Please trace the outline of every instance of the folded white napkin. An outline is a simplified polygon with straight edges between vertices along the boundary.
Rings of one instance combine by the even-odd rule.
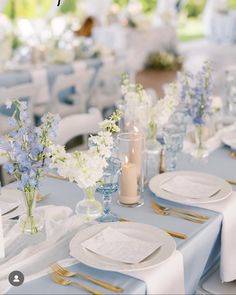
[[[222,139],[225,134],[235,129],[235,125],[231,125],[223,128],[216,133],[213,137],[209,138],[206,142],[206,147],[210,153],[214,151],[222,145]],[[195,144],[187,140],[185,140],[184,143],[183,151],[190,154],[195,148]]]
[[[203,178],[202,177],[184,176],[178,175],[180,176],[176,176],[172,177],[161,184],[161,189],[179,196],[182,196],[187,198],[198,199],[208,198],[212,196],[218,192],[221,188],[219,185],[215,184],[209,184],[209,182],[205,182]]]
[[[123,262],[124,263],[135,264],[141,262],[159,248],[160,248],[162,244],[157,242],[149,242],[130,237],[122,233],[117,230],[110,227],[107,227],[92,237],[82,243],[83,247],[97,254],[115,261]]]
[[[17,269],[24,273],[25,281],[26,282],[39,277],[47,271],[49,270],[48,267],[52,262],[58,261],[69,257],[69,243],[71,239],[75,234],[82,223],[77,216],[72,215],[72,211],[69,207],[49,206],[44,206],[37,209],[45,218],[45,231],[36,235],[32,240],[29,235],[23,235],[19,229],[19,226],[16,221],[10,220],[4,223],[4,234],[6,258],[4,259],[0,259],[0,294],[7,292],[11,287],[8,281],[8,277],[9,273]]]
[[[229,197],[221,201],[213,203],[203,204],[196,205],[196,206],[212,210],[223,214],[223,223],[221,235],[221,259],[220,268],[221,278],[223,282],[229,282],[236,279],[236,237],[235,233],[236,225],[236,216],[235,212],[236,204],[236,192],[233,192]]]

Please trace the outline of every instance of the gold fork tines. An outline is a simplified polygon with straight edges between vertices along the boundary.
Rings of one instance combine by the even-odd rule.
[[[72,284],[77,285],[82,289],[87,291],[92,294],[97,295],[102,295],[104,294],[100,292],[95,290],[90,287],[83,284],[78,281],[66,279],[59,275],[60,274],[52,273],[51,275],[51,279],[56,283],[60,285],[67,286]]]
[[[202,215],[188,211],[184,209],[175,207],[166,207],[156,202],[153,202],[155,205],[156,206],[160,209],[166,211],[174,211],[185,214],[186,215],[190,215],[188,216],[194,217],[199,219],[208,220],[209,218],[208,216]]]
[[[104,288],[117,293],[121,293],[125,291],[122,288],[115,286],[109,284],[100,280],[96,279],[92,277],[81,273],[77,273],[69,271],[67,268],[63,267],[57,263],[53,263],[55,264],[51,265],[52,270],[58,274],[65,277],[72,277],[77,276],[87,280],[91,282]]]
[[[155,203],[151,203],[153,204],[151,206],[155,213],[156,213],[160,215],[173,215],[182,219],[183,219],[196,223],[202,223],[200,224],[204,223],[204,221],[199,219],[196,219],[180,214],[173,211],[167,211],[169,212],[159,209],[161,208],[157,207]]]

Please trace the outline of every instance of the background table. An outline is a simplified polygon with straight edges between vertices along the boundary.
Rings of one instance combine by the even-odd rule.
[[[219,258],[220,246],[220,238],[222,219],[221,214],[203,209],[199,208],[193,208],[178,204],[179,207],[191,209],[197,213],[208,215],[211,218],[203,224],[197,224],[177,218],[173,216],[163,216],[157,215],[150,209],[150,201],[156,198],[147,188],[145,191],[145,202],[144,206],[137,208],[126,208],[118,206],[116,202],[116,197],[113,198],[113,211],[118,213],[121,217],[126,218],[132,221],[141,222],[154,225],[158,227],[180,232],[188,234],[188,240],[182,240],[176,239],[177,247],[182,254],[184,259],[185,283],[185,290],[187,294],[194,294],[200,279]],[[201,162],[194,160],[187,155],[183,155],[179,158],[178,165],[178,170],[192,170],[206,172],[226,178],[233,179],[236,160],[229,157],[225,150],[221,148],[209,156],[209,158]],[[51,193],[40,205],[52,204],[59,205],[65,205],[74,208],[76,204],[82,197],[82,191],[74,184],[63,181],[48,178],[42,181],[42,192],[46,194]],[[145,294],[145,284],[138,280],[117,273],[95,270],[80,264],[80,269],[88,274],[95,275],[101,279],[105,279],[110,282],[117,285],[124,286],[126,294]],[[58,286],[51,282],[48,276],[29,283],[17,288],[12,288],[9,293],[24,294],[61,294],[65,293],[70,294],[82,292],[74,287],[64,287]],[[159,199],[160,202],[167,205],[172,205],[175,203]],[[54,261],[52,256],[52,262]]]

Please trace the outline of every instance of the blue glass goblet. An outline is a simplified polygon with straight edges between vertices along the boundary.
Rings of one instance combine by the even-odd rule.
[[[112,212],[110,207],[111,201],[111,194],[117,191],[118,189],[119,177],[121,170],[121,163],[119,159],[112,157],[108,160],[108,165],[105,170],[104,172],[103,179],[101,184],[97,189],[96,191],[102,194],[103,194],[103,198],[104,210],[102,216],[97,219],[97,221],[102,222],[115,222],[120,220],[119,216]]]

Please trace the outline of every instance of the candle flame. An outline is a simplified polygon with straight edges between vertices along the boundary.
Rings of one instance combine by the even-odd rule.
[[[125,156],[125,164],[129,163],[128,162],[128,158],[129,157]]]

